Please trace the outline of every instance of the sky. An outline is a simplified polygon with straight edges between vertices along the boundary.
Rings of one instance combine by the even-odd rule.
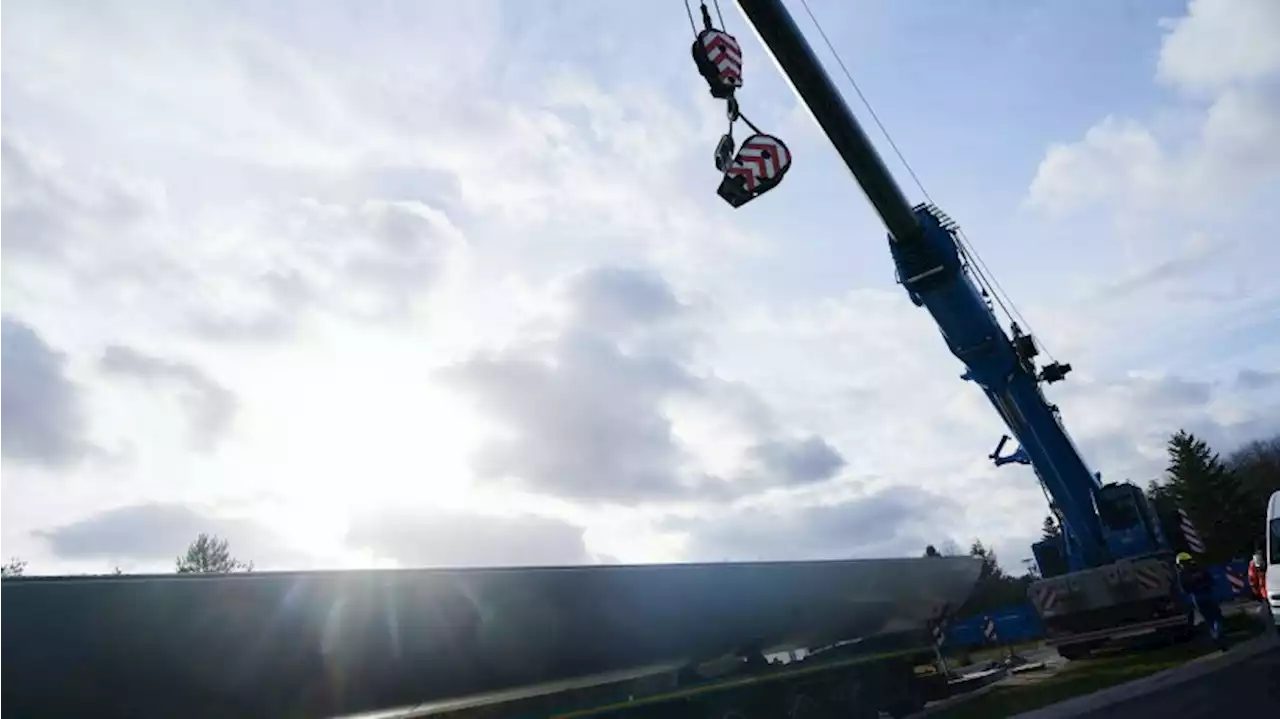
[[[932,544],[983,539],[1011,569],[1029,554],[1048,506],[1031,469],[988,461],[1004,427],[929,321],[896,284],[883,228],[844,165],[730,2],[724,21],[744,46],[743,112],[790,145],[794,164],[780,187],[736,211],[717,197],[712,151],[726,121],[688,57],[693,34],[679,2],[137,2],[13,0],[3,27],[3,453],[2,554],[27,559],[31,574],[167,570],[197,532],[216,532],[259,568],[572,564],[909,556]],[[1047,390],[1089,464],[1109,481],[1160,477],[1168,435],[1187,428],[1221,452],[1280,431],[1280,289],[1271,209],[1280,202],[1280,4],[1267,0],[1015,2],[968,3],[810,0],[815,17],[935,202],[957,221],[1043,345],[1075,372]],[[913,202],[925,199],[880,135],[798,0],[787,5]]]

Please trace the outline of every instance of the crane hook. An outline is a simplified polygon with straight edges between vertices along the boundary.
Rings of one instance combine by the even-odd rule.
[[[733,207],[739,207],[778,185],[791,165],[791,154],[784,142],[776,137],[761,133],[756,133],[747,138],[732,161],[726,169],[717,193]]]
[[[729,99],[742,84],[742,59],[741,48],[736,38],[723,31],[709,27],[698,34],[692,46],[692,55],[699,72],[708,83],[711,95],[719,99]]]

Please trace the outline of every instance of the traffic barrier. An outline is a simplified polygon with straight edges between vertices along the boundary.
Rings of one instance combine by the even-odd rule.
[[[1248,584],[1248,560],[1238,559],[1223,565],[1214,566],[1209,569],[1214,581],[1214,596],[1220,601],[1229,601],[1241,598],[1247,598],[1251,596],[1251,591]]]
[[[1038,615],[1031,603],[1023,603],[999,608],[993,611],[954,622],[947,631],[946,646],[956,648],[971,648],[999,643],[1017,643],[1036,640],[1043,637],[1044,631]]]

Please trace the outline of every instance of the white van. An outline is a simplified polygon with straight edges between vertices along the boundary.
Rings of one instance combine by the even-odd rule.
[[[1276,491],[1269,499],[1267,514],[1267,543],[1266,541],[1268,570],[1266,573],[1265,588],[1274,621],[1280,626],[1280,491]]]

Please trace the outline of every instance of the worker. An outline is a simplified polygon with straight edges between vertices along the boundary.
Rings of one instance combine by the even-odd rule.
[[[1248,580],[1252,593],[1255,598],[1266,599],[1265,582],[1265,574],[1266,572],[1265,561],[1262,550],[1258,549],[1253,555],[1248,567]]]
[[[1207,627],[1212,641],[1221,651],[1227,649],[1223,624],[1223,615],[1220,607],[1213,595],[1213,580],[1207,569],[1202,566],[1187,552],[1179,552],[1176,556],[1179,580],[1183,590],[1191,599],[1195,608],[1199,612]]]
[[[1275,621],[1271,613],[1270,603],[1267,596],[1266,585],[1266,562],[1263,550],[1257,549],[1254,554],[1248,566],[1248,581],[1253,597],[1261,602],[1262,606],[1259,613],[1259,618],[1265,625],[1266,631],[1271,632],[1275,631]]]

